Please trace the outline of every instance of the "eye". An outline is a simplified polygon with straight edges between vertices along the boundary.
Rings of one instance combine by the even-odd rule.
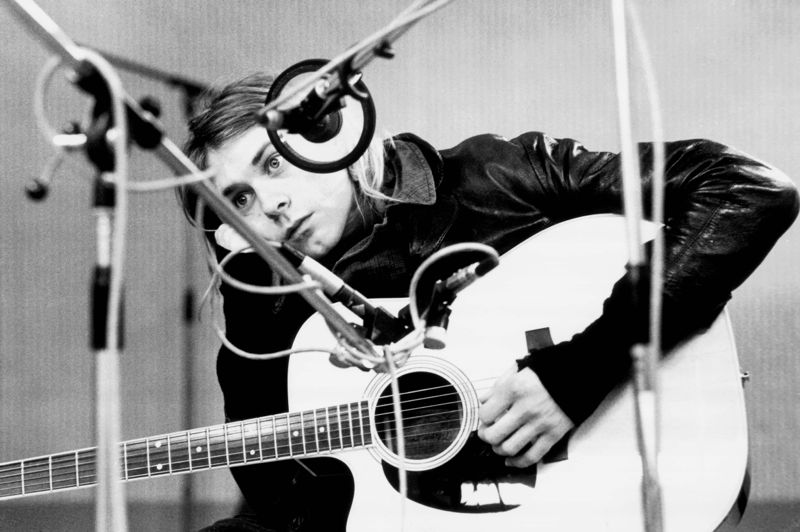
[[[245,210],[251,203],[253,195],[252,191],[240,191],[233,194],[230,198],[233,205],[239,210]]]
[[[274,154],[267,158],[265,165],[265,169],[269,171],[274,171],[278,169],[282,166],[282,157],[278,154]]]

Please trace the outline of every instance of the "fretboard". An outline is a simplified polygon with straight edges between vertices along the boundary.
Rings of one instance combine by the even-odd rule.
[[[252,419],[127,441],[120,444],[121,479],[125,481],[226,467],[313,456],[371,445],[367,401],[363,401],[329,407]],[[92,486],[96,483],[96,447],[0,464],[0,499],[24,496],[61,490]]]

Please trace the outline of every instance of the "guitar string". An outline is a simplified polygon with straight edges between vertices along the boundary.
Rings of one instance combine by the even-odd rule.
[[[74,479],[76,468],[74,453],[64,453],[66,454],[53,455],[52,460],[56,465],[51,468],[50,463],[50,457],[38,459],[41,463],[30,464],[26,464],[25,473],[32,478],[40,478],[43,483],[49,484],[50,471],[52,468],[53,474],[53,484],[62,479],[59,476],[60,470],[69,469],[70,472],[69,477]],[[224,456],[227,458],[231,453],[229,449],[228,453],[218,454],[212,454],[216,447],[223,447],[226,439],[230,441],[232,437],[238,445],[240,438],[244,438],[244,443],[240,450],[234,451],[234,455],[242,455],[243,464],[246,462],[248,440],[252,441],[252,438],[242,434],[244,427],[244,422],[237,432],[232,433],[228,430],[224,430],[225,434],[218,435],[214,435],[214,441],[208,446],[209,450],[206,454],[208,458],[212,460]],[[183,455],[183,445],[186,444],[187,448],[191,442],[191,436],[184,433],[175,434],[175,438],[180,448],[175,451],[183,459],[179,460],[169,460],[170,451],[165,449],[161,450],[149,449],[149,462],[154,462],[161,463],[163,458],[167,458],[166,462],[171,462],[173,466],[177,465],[186,464],[198,460],[189,454]],[[284,445],[273,446],[276,453],[279,458],[282,450],[287,449],[291,450],[294,447],[302,445],[302,442],[288,442]],[[314,445],[319,453],[319,447],[324,447],[325,445],[324,439],[328,439],[328,449],[322,449],[322,452],[329,450],[335,450],[335,442],[332,442],[330,437],[326,436],[323,440],[323,445],[320,446],[316,437]],[[83,457],[78,456],[78,462],[81,467],[94,465],[91,455]],[[139,453],[134,453],[127,456],[129,462],[146,456],[148,449],[139,449]],[[22,473],[10,475],[0,476],[0,482],[8,478],[20,478]],[[441,428],[442,422],[416,425],[416,428],[433,425]],[[452,404],[461,404],[460,400],[448,403],[441,403],[432,406],[437,407],[446,406]],[[329,431],[335,435],[334,438],[338,437],[340,442],[342,442],[341,433],[345,431]],[[127,467],[128,470],[145,468],[146,469],[152,469],[152,463],[149,468],[144,464],[140,467]],[[275,435],[275,432],[269,432],[265,435],[262,435],[262,440],[266,437]],[[408,418],[408,420],[420,419],[428,416],[417,416]],[[421,433],[417,432],[415,436],[423,436],[432,433]],[[383,438],[389,441],[395,441],[397,438]],[[438,415],[447,414],[451,412],[437,412]],[[127,444],[136,443],[146,443],[145,442],[126,442]],[[263,451],[260,456],[259,460],[263,460]],[[363,422],[365,418],[361,416],[359,421]],[[48,478],[41,478],[42,473]],[[421,410],[417,408],[405,410]],[[153,441],[156,442],[160,439],[154,438]],[[221,426],[217,431],[223,431]],[[60,463],[66,464],[64,466],[58,465]],[[458,412],[458,408],[452,412]],[[81,458],[85,459],[81,464]],[[309,441],[307,445],[312,445]],[[316,420],[321,419],[317,416]],[[206,460],[205,457],[200,460]]]
[[[154,454],[151,449],[149,459],[143,460],[140,466],[127,466],[128,477],[120,480],[133,480],[146,477],[165,476],[230,466],[244,465],[248,463],[246,456],[255,452],[247,453],[246,442],[239,450],[223,452],[218,454],[209,454],[216,450],[222,450],[226,447],[223,437],[209,445],[210,451],[202,458],[198,459],[188,455],[183,455],[181,460],[169,460],[167,453],[162,452]],[[82,468],[95,465],[93,453],[77,464],[73,461],[65,466],[53,469],[52,480],[49,467],[44,465],[26,467],[25,471],[24,488],[30,493],[36,493],[89,486],[95,484],[95,470],[86,471]],[[328,448],[318,445],[316,450],[292,453],[290,449],[303,445],[299,442],[277,446],[275,449],[276,457],[264,457],[264,452],[249,462],[256,463],[280,459],[361,447],[367,444],[337,447],[336,442],[329,440]],[[0,483],[12,478],[11,486],[2,487],[0,490],[23,485],[21,473],[4,477]],[[443,423],[436,423],[438,430],[431,432],[416,433],[415,437],[441,433]],[[162,472],[157,466],[164,463],[160,458],[168,458],[165,462],[172,465]],[[397,442],[397,437],[386,437],[381,439],[385,442]],[[148,473],[129,474],[137,470],[146,470]],[[196,460],[202,461],[202,465],[198,466],[193,465]],[[69,469],[69,475],[61,474],[65,469]],[[289,454],[281,454],[282,450],[289,450]],[[415,447],[413,442],[409,446],[410,450]],[[56,485],[70,480],[68,484]],[[144,453],[137,458],[146,458]],[[76,481],[75,471],[79,473]],[[213,463],[220,458],[224,460]],[[340,444],[344,441],[340,436]],[[233,454],[233,461],[229,460]],[[236,457],[241,456],[241,461]],[[238,439],[239,435],[233,435]],[[212,465],[206,465],[210,461]]]
[[[126,469],[131,479],[193,471],[197,460],[201,460],[204,464],[196,468],[200,470],[231,465],[247,464],[247,454],[253,455],[256,449],[247,450],[248,445],[247,436],[242,446],[236,450],[214,454],[214,452],[226,448],[225,441],[226,437],[222,435],[215,436],[203,458],[196,458],[188,454],[183,454],[183,443],[189,444],[191,440],[179,441],[181,448],[179,452],[180,460],[169,460],[169,451],[155,451],[151,448],[148,457],[146,451],[138,454],[128,455],[128,463],[144,457],[140,466],[127,465]],[[93,454],[79,458],[77,466],[72,456],[68,457],[69,463],[65,462],[66,455],[59,456],[64,466],[58,465],[52,468],[52,488],[49,488],[51,484],[50,466],[45,464],[43,459],[41,464],[27,464],[25,470],[25,486],[30,491],[50,491],[73,487],[80,487],[80,479],[85,479],[84,486],[92,483],[93,471],[85,472],[84,467],[94,465]],[[263,448],[258,457],[252,460],[259,462],[272,459],[287,458],[291,456],[340,450],[351,447],[344,445],[344,440],[341,436],[342,432],[336,431],[334,437],[327,437],[327,449],[325,439],[320,446],[315,438],[314,446],[317,450],[294,453],[290,452],[293,448],[302,446],[302,442],[294,442],[274,447],[275,457],[264,457]],[[419,427],[435,425],[438,430],[431,432],[417,432],[414,437],[420,437],[441,432],[443,422],[417,425]],[[9,478],[21,481],[22,477],[21,473],[0,477],[0,483]],[[130,476],[131,470],[147,469],[148,474]],[[237,445],[243,434],[239,433],[229,434],[227,439],[233,438]],[[164,462],[173,466],[162,472],[157,466]],[[56,486],[68,478],[72,484],[63,486]],[[386,437],[381,440],[387,442],[396,441],[396,437]],[[225,458],[223,462],[213,463],[216,459]],[[69,470],[69,476],[60,474],[65,470]],[[50,489],[40,490],[35,488],[46,486]],[[460,426],[460,421],[451,419],[450,424],[457,422]],[[78,482],[75,481],[75,471],[78,471]],[[212,462],[212,466],[206,466],[207,460]],[[337,447],[335,439],[343,446]],[[288,449],[290,454],[280,454]],[[234,462],[229,462],[232,454]],[[274,435],[267,432],[266,437]],[[359,421],[365,421],[363,415]],[[241,462],[237,457],[241,454]],[[155,466],[157,473],[152,471]],[[413,442],[410,447],[414,447]]]
[[[158,476],[193,471],[197,460],[202,460],[204,465],[197,467],[197,471],[230,465],[242,465],[247,463],[247,440],[240,449],[216,454],[209,454],[225,448],[224,437],[220,436],[209,446],[209,450],[203,458],[198,459],[188,455],[181,455],[182,460],[171,460],[172,468],[154,473],[152,469],[163,461],[159,460],[166,457],[169,463],[168,453],[162,451],[155,454],[151,448],[148,466],[147,460],[143,460],[140,466],[126,468],[129,474],[132,470],[146,469],[148,473],[139,475],[129,476],[128,479],[144,478],[146,476]],[[26,475],[25,486],[30,492],[51,491],[74,487],[81,487],[80,482],[76,483],[75,478],[76,465],[74,460],[70,458],[70,463],[64,467],[58,466],[54,470],[52,482],[54,487],[50,488],[50,477],[49,468],[45,464],[29,465],[25,470]],[[310,452],[291,453],[291,448],[302,446],[300,441],[275,447],[276,457],[265,457],[262,451],[259,457],[250,461],[257,462],[273,459],[286,458],[299,454],[304,455]],[[328,451],[342,450],[350,447],[337,447],[336,442],[328,439],[328,448],[325,448],[325,442],[321,445],[314,445],[318,448],[310,453],[320,453]],[[79,479],[85,479],[84,485],[92,484],[92,470],[79,475]],[[83,457],[85,461],[79,463],[80,468],[94,465],[93,455]],[[55,485],[64,481],[67,477],[59,473],[68,468],[70,485],[59,486]],[[440,432],[442,423],[437,423],[438,431],[416,434],[417,437]],[[144,452],[138,456],[129,456],[128,462],[137,458],[145,458]],[[332,439],[338,438],[340,443],[344,442],[339,432]],[[21,475],[14,475],[5,477],[21,480]],[[222,457],[226,458],[223,462],[213,463],[217,459]],[[282,451],[287,449],[290,451],[289,455],[281,455]],[[237,443],[242,434],[234,434]],[[46,485],[49,489],[42,490],[35,489]],[[390,437],[382,439],[386,441],[397,441]],[[230,454],[234,454],[234,462],[230,463]],[[212,460],[212,466],[206,466],[207,460]],[[241,454],[241,461],[235,458]],[[255,450],[251,448],[251,456]],[[66,458],[63,454],[60,458]],[[30,479],[36,479],[35,483]],[[154,467],[153,462],[157,462]],[[181,445],[185,442],[181,441]]]
[[[131,440],[121,443],[132,443],[142,441],[148,439],[153,441],[166,439],[168,437],[181,437],[188,432],[196,431],[199,429],[191,429],[184,431],[178,431],[147,438],[143,438]],[[401,397],[427,392],[434,390],[448,388],[452,388],[454,384],[448,383],[442,385],[416,389],[400,393]],[[73,454],[77,451],[65,451],[67,452],[57,453],[16,461],[0,463],[0,467],[36,459],[46,459],[50,456],[54,456],[65,454]],[[263,417],[233,422],[235,424],[248,423],[252,423],[258,420],[265,420],[275,416],[261,416]],[[302,411],[303,414],[310,413],[314,414],[318,410],[322,411],[334,407],[322,407]],[[210,429],[220,429],[228,424],[213,425],[208,427]],[[472,382],[477,383],[495,379],[492,377],[482,379],[478,379]],[[274,415],[277,416],[284,416],[288,414],[300,414],[300,412],[292,412]],[[407,404],[417,399],[411,399],[404,402]],[[480,391],[485,388],[475,387],[476,391]],[[465,384],[464,382],[456,381],[456,384]],[[438,397],[436,396],[429,396],[425,398]]]
[[[226,466],[244,465],[248,462],[247,455],[253,456],[255,449],[248,453],[246,440],[241,449],[214,454],[215,450],[223,450],[225,446],[224,437],[220,437],[209,446],[209,450],[203,458],[195,458],[189,455],[181,455],[181,460],[170,461],[166,452],[155,453],[151,450],[149,460],[142,460],[141,465],[125,467],[129,475],[126,480],[157,476],[166,476],[174,474]],[[73,459],[64,467],[59,466],[53,469],[52,482],[49,468],[43,464],[25,467],[25,488],[30,492],[52,491],[87,486],[94,483],[93,471],[86,472],[83,468],[94,465],[93,455],[88,455],[77,467]],[[260,462],[300,455],[314,454],[347,449],[352,447],[343,445],[344,441],[339,432],[334,438],[338,437],[341,447],[337,447],[336,442],[329,439],[326,449],[324,440],[322,445],[316,444],[317,450],[294,453],[290,452],[292,448],[302,446],[301,441],[274,447],[275,457],[265,457],[263,452],[249,462]],[[416,433],[415,437],[441,433],[443,423],[436,423],[437,431]],[[161,458],[166,458],[166,462],[172,466],[162,472],[157,466],[163,462]],[[21,484],[22,475],[5,476],[14,480],[13,485]],[[386,437],[381,440],[390,443],[396,441],[397,437]],[[129,457],[128,462],[137,458],[145,458],[145,454]],[[141,469],[148,471],[139,475],[130,473]],[[66,469],[70,470],[68,476],[60,473]],[[194,465],[197,460],[203,461],[201,466]],[[289,450],[289,454],[280,455],[283,450]],[[69,484],[58,486],[58,484],[68,480]],[[77,483],[74,476],[77,470],[79,474]],[[239,434],[234,434],[238,444]],[[206,465],[207,461],[211,461],[211,466]],[[424,424],[417,426],[433,425],[435,424]],[[457,420],[450,420],[450,425]],[[223,461],[215,460],[224,457]],[[237,459],[241,454],[241,462]],[[231,454],[234,461],[230,462]],[[154,466],[158,472],[153,472]],[[416,447],[411,443],[410,448]],[[81,486],[80,479],[84,481]]]
[[[247,459],[247,440],[253,438],[243,434],[246,424],[263,423],[267,418],[261,418],[257,421],[244,421],[232,424],[239,430],[232,434],[227,429],[232,426],[229,424],[220,425],[213,427],[209,427],[209,432],[216,431],[224,432],[223,434],[214,436],[214,442],[209,445],[208,449],[203,458],[199,459],[193,458],[190,453],[183,455],[183,445],[187,443],[187,452],[193,436],[199,435],[190,431],[166,434],[159,438],[147,438],[139,440],[133,440],[123,443],[127,446],[138,444],[145,444],[149,441],[155,442],[163,440],[171,441],[173,439],[177,440],[181,448],[175,451],[186,460],[170,460],[169,458],[172,447],[168,442],[169,449],[159,450],[150,448],[140,449],[126,456],[128,462],[143,458],[150,462],[156,461],[161,464],[160,459],[167,458],[167,462],[173,464],[173,470],[175,465],[190,464],[194,460],[209,460],[213,461],[221,457],[226,457],[226,463],[218,466],[228,465],[230,452],[219,454],[212,454],[214,451],[213,447],[223,447],[226,439],[236,438],[236,444],[241,437],[245,440],[240,450],[233,454],[242,454],[242,463],[246,463]],[[90,449],[88,452],[93,454],[85,457],[85,461],[81,464],[79,453],[77,458],[78,464],[76,468],[75,452],[69,452],[36,459],[30,459],[17,462],[12,462],[5,464],[0,464],[0,467],[9,465],[20,467],[20,472],[7,475],[0,473],[0,484],[8,480],[6,479],[22,479],[22,463],[38,459],[41,463],[25,464],[25,474],[38,480],[44,474],[47,478],[42,478],[42,483],[50,484],[51,470],[53,478],[53,485],[61,481],[68,475],[61,475],[62,471],[69,470],[69,478],[74,479],[76,470],[80,479],[80,468],[94,465],[94,449]],[[416,410],[422,410],[430,408],[436,408],[453,404],[461,404],[461,400],[456,402],[441,403],[424,406],[420,408],[405,408],[404,412],[410,412]],[[449,383],[444,385],[405,392],[401,394],[407,396],[441,388],[452,388],[452,384]],[[280,452],[288,448],[291,454],[291,447],[302,445],[302,442],[288,442],[284,445],[272,446],[280,459]],[[403,402],[406,404],[422,400],[429,400],[433,398],[451,395],[457,392],[454,391],[447,394],[435,396],[429,396],[418,399],[410,399]],[[317,415],[317,411],[325,410],[325,416],[327,416],[327,408],[322,408],[302,412],[302,415],[309,411],[315,422],[325,418],[321,418]],[[152,466],[143,465],[140,467],[125,467],[129,471],[132,469],[152,469]],[[433,425],[440,427],[441,423],[425,423],[414,426],[418,428],[428,425]],[[329,450],[336,450],[328,437],[328,449],[323,449],[323,452]],[[277,433],[272,432],[262,436],[261,439],[278,434],[282,434],[282,430]],[[410,421],[428,416],[427,415],[404,418]],[[417,437],[424,436],[432,433],[422,433],[416,432]],[[329,431],[336,433],[341,442],[341,431]],[[453,412],[446,412],[442,411],[435,414],[438,415],[445,415]],[[383,441],[395,441],[397,438],[383,438]],[[375,415],[385,415],[385,412],[381,413],[377,407]],[[315,437],[314,445],[319,448],[318,439]],[[363,423],[365,417],[361,416],[359,420]],[[255,460],[264,460],[262,451],[262,456]],[[54,485],[53,489],[63,489]],[[288,421],[287,427],[291,426],[291,421]],[[50,463],[55,463],[55,465],[51,467]],[[28,485],[28,478],[24,483]],[[198,434],[204,436],[205,432]],[[474,406],[468,406],[468,408],[474,408]],[[452,411],[457,413],[459,409]],[[64,465],[59,465],[59,463],[64,463]],[[192,465],[191,467],[187,470],[192,470]],[[78,487],[77,483],[76,485],[71,487]],[[275,422],[274,417],[271,421]],[[310,441],[307,445],[311,445]]]

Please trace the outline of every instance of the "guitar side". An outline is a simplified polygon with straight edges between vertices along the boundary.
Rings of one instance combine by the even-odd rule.
[[[475,386],[488,386],[526,350],[525,331],[547,327],[556,343],[569,338],[597,317],[613,283],[623,274],[625,261],[624,227],[619,217],[591,216],[560,224],[537,235],[503,256],[497,269],[460,294],[453,306],[447,349],[439,351],[418,350],[407,366],[430,357],[458,367]],[[727,317],[724,313],[708,331],[691,339],[673,351],[660,366],[661,434],[659,466],[664,503],[665,531],[713,530],[732,507],[743,481],[747,458],[747,432],[738,362]],[[566,460],[537,466],[535,484],[514,482],[478,487],[509,504],[507,510],[482,512],[443,510],[409,500],[405,504],[406,530],[437,530],[484,531],[491,528],[514,530],[642,530],[640,491],[641,468],[636,443],[631,386],[624,386],[612,393],[591,417],[569,439]],[[293,355],[289,372],[289,399],[292,410],[370,398],[368,391],[375,374],[334,367],[317,355]],[[374,452],[356,450],[336,455],[350,467],[356,486],[348,523],[350,532],[398,530],[400,497],[389,483]],[[302,328],[295,345],[334,344],[323,322],[315,317]],[[402,301],[376,301],[390,310],[398,310]],[[481,501],[481,493],[470,494],[467,486],[465,497]]]

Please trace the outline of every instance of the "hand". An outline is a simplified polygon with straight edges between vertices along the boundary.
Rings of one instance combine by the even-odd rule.
[[[510,457],[505,460],[506,465],[523,468],[540,461],[550,448],[562,438],[574,425],[545,389],[537,375],[528,367],[519,372],[515,366],[499,378],[491,389],[479,394],[480,403],[478,436],[491,445],[496,454]],[[533,444],[523,453],[518,455],[528,444]]]

